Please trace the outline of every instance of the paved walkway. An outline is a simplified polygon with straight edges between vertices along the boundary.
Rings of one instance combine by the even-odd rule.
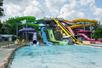
[[[21,46],[21,45],[16,45],[12,43],[8,43],[7,45],[7,42],[0,42],[0,68],[4,68],[4,64],[8,62],[8,58],[9,58],[13,50],[18,47]],[[27,44],[25,43],[23,44],[22,45],[23,45]]]
[[[15,48],[0,48],[0,68],[4,68],[4,64],[7,63],[8,59],[10,55],[14,49]]]

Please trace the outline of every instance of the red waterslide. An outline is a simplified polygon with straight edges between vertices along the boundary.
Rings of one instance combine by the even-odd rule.
[[[84,38],[88,41],[95,41],[95,39],[90,38],[86,35],[82,33],[79,33],[80,36]]]
[[[88,37],[88,36],[82,33],[80,33],[78,34],[86,39],[86,40],[91,42],[92,43],[98,44],[102,43],[102,41],[93,39]]]

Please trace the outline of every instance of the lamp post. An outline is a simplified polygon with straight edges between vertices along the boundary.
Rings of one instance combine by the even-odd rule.
[[[18,22],[16,22],[16,35],[18,38]]]
[[[25,24],[25,28],[27,28],[27,22],[28,21],[25,20],[21,21],[23,25],[24,24]],[[27,32],[25,32],[25,37],[27,41],[27,38],[28,40],[27,35],[28,37]]]

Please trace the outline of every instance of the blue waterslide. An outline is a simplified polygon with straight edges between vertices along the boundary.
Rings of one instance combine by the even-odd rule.
[[[48,41],[46,34],[44,30],[45,30],[45,27],[41,27],[42,38],[44,43],[49,46],[53,45],[52,44],[52,43]]]

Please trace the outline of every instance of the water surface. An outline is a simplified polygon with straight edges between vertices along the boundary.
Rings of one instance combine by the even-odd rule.
[[[84,46],[40,46],[36,47],[32,46],[25,46],[27,47],[20,48],[20,49],[16,51],[15,56],[13,60],[11,66],[10,64],[10,68],[102,68],[102,50],[101,48],[97,48]]]

